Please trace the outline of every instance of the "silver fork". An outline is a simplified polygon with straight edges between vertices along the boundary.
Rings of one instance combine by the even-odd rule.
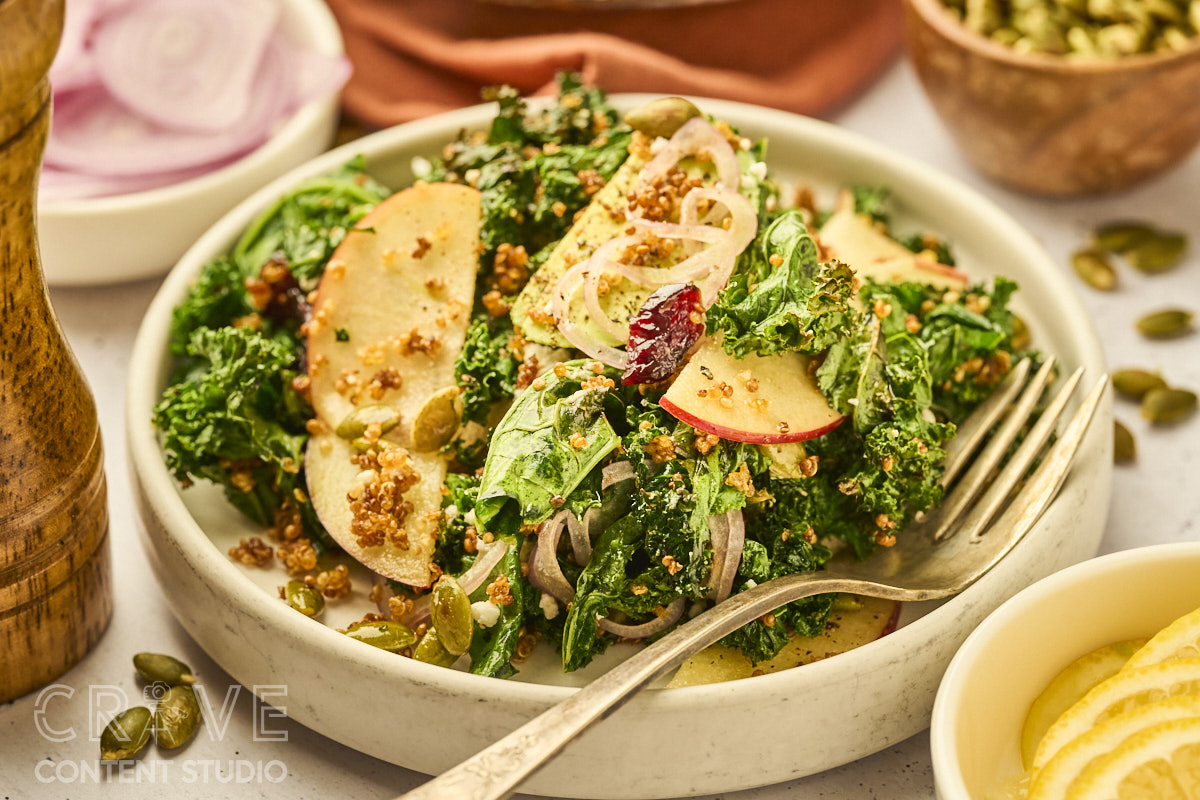
[[[692,619],[479,753],[402,797],[398,800],[498,800],[509,796],[518,785],[596,721],[608,715],[652,680],[741,626],[792,601],[828,592],[843,592],[902,601],[922,601],[946,598],[961,592],[988,571],[1029,531],[1060,489],[1107,385],[1106,375],[1095,384],[1031,478],[1025,481],[1030,467],[1042,453],[1082,376],[1082,368],[1073,373],[1049,402],[1017,450],[997,474],[995,469],[1027,423],[1054,371],[1052,358],[1026,383],[1030,364],[1023,360],[999,389],[962,425],[946,456],[946,486],[970,464],[934,515],[898,536],[896,545],[859,562],[850,556],[832,558],[823,572],[783,576],[737,594]],[[1008,501],[1007,507],[994,525],[988,525]],[[970,457],[986,439],[987,443],[972,462]],[[1010,411],[989,439],[986,434]]]

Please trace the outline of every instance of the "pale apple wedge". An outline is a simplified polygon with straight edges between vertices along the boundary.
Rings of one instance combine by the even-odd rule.
[[[382,405],[396,412],[399,423],[385,431],[386,442],[406,449],[421,480],[403,494],[413,508],[402,524],[408,535],[407,548],[389,541],[364,548],[350,527],[351,515],[347,494],[363,469],[350,461],[355,452],[349,442],[332,434],[314,436],[306,452],[306,475],[314,508],[334,539],[355,558],[386,577],[420,586],[429,585],[434,525],[429,514],[438,510],[446,466],[441,456],[416,452],[428,436],[413,440],[413,422],[432,397],[443,397],[454,388],[454,363],[465,341],[478,266],[480,195],[475,189],[452,184],[418,184],[381,202],[343,241],[331,258],[313,300],[313,316],[308,325],[308,365],[312,402],[318,421],[332,432],[363,406]]]
[[[740,679],[796,667],[845,652],[875,640],[895,630],[899,619],[900,604],[894,601],[868,597],[846,596],[846,608],[836,608],[831,614],[825,631],[816,637],[795,636],[770,660],[756,664],[738,650],[718,644],[707,648],[684,662],[670,682],[668,688],[702,685]]]
[[[970,282],[967,275],[953,268],[919,256],[876,229],[867,216],[854,213],[852,209],[842,207],[829,217],[818,233],[818,237],[827,257],[839,260],[849,265],[860,278],[868,278],[880,282],[912,281],[944,289],[964,290]]]
[[[809,371],[809,358],[796,352],[762,357],[751,354],[741,360],[727,354],[716,340],[707,340],[701,344],[660,401],[663,408],[675,417],[699,430],[730,440],[764,444],[800,442],[828,433],[842,423],[845,417],[830,407]]]

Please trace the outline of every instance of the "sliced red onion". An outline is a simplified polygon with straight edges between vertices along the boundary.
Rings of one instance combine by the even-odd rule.
[[[557,558],[557,545],[566,521],[571,512],[563,509],[539,526],[537,537],[537,544],[532,555],[528,577],[532,585],[565,604],[574,599],[575,591],[563,574]]]
[[[592,548],[587,526],[576,517],[574,513],[568,512],[566,519],[566,525],[570,536],[573,554],[577,565],[584,566],[589,562],[592,554]]]
[[[709,154],[716,169],[719,184],[728,189],[737,191],[740,179],[737,157],[728,141],[711,123],[701,117],[696,117],[681,126],[666,144],[642,170],[639,183],[652,183],[663,175],[683,158],[705,152]]]
[[[426,593],[416,599],[412,608],[402,621],[402,623],[411,629],[415,629],[424,623],[428,623],[431,617],[431,593]]]
[[[674,223],[648,220],[641,218],[635,218],[630,222],[637,230],[653,232],[659,239],[692,240],[705,243],[715,243],[726,239],[727,231],[718,226],[693,223]]]
[[[247,152],[265,139],[273,122],[282,115],[288,102],[287,79],[281,68],[263,66],[253,106],[246,116],[228,129],[219,133],[184,132],[155,124],[132,112],[101,88],[74,92],[56,99],[54,119],[45,153],[45,163],[55,167],[97,175],[120,177],[141,176],[158,172],[185,170],[207,165]]]
[[[623,351],[597,341],[576,325],[569,315],[570,300],[582,285],[584,272],[590,262],[582,262],[568,270],[555,286],[552,295],[552,312],[559,330],[572,345],[589,356],[609,365],[624,370],[626,357]]]
[[[95,82],[95,67],[93,57],[87,47],[87,41],[94,23],[101,13],[103,4],[100,0],[73,0],[64,7],[64,25],[59,47],[48,75],[53,91],[63,91],[80,87]]]
[[[737,574],[744,548],[745,536],[744,518],[741,509],[710,517],[709,522],[714,554],[712,570],[709,581],[715,602],[721,602],[727,598],[731,592]]]
[[[601,478],[601,490],[606,490],[613,485],[617,483],[635,478],[635,472],[631,462],[625,460],[611,463],[607,465],[602,469]]]
[[[40,174],[38,190],[40,199],[53,201],[118,195],[150,190],[196,178],[227,162],[222,161],[215,164],[193,169],[153,174],[118,177],[94,175],[72,170],[63,170],[50,166],[45,166]]]
[[[256,85],[259,66],[280,13],[278,0],[157,0],[129,5],[104,19],[92,35],[98,77],[113,96],[131,110],[157,124],[180,130],[214,133],[224,131],[249,114],[253,98],[263,90]]]
[[[670,603],[664,610],[662,614],[647,622],[633,625],[628,625],[614,622],[604,617],[597,617],[597,627],[622,639],[641,639],[662,632],[677,622],[682,615],[685,604],[684,598],[680,597]]]
[[[591,319],[603,330],[619,342],[625,342],[628,337],[628,327],[609,317],[600,304],[599,287],[602,272],[596,268],[585,272],[583,290],[585,306]]]
[[[506,542],[497,540],[488,545],[480,543],[478,555],[468,570],[455,579],[468,595],[480,587],[503,558],[509,546]]]

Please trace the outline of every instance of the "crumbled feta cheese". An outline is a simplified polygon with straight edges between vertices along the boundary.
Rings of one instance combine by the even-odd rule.
[[[748,579],[745,583],[745,589],[753,589],[758,585],[756,581],[752,579]]]
[[[659,136],[652,141],[650,145],[650,151],[653,155],[659,153],[666,145],[668,141],[666,138]]]
[[[493,626],[498,622],[500,615],[500,610],[499,606],[489,601],[486,600],[477,602],[471,604],[471,611],[473,619],[483,628],[489,628]]]
[[[458,510],[456,505],[452,504],[444,508],[444,514],[447,521],[452,521],[458,517]]]
[[[740,184],[741,188],[749,190],[755,188],[756,182],[752,176],[743,174],[740,179]]]
[[[432,163],[426,158],[420,156],[416,156],[411,159],[411,169],[415,178],[423,178],[432,172]]]
[[[740,149],[745,150],[750,150],[753,144],[749,138],[740,138],[739,145]]]
[[[464,522],[469,526],[473,527],[477,527],[476,515],[474,509],[471,509],[463,515]]]
[[[547,620],[552,620],[557,617],[559,610],[559,605],[555,598],[543,592],[539,602],[539,606],[543,612]]]
[[[759,180],[765,180],[767,173],[767,167],[764,162],[758,161],[760,162],[754,162],[750,165],[749,170],[750,173]]]

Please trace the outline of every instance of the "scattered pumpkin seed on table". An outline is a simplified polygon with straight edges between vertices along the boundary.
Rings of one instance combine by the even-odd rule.
[[[1112,384],[1117,392],[1127,397],[1140,400],[1145,394],[1154,389],[1166,388],[1167,384],[1160,374],[1146,370],[1133,368],[1128,368],[1114,371],[1111,375]]]
[[[1160,388],[1148,392],[1142,400],[1140,411],[1143,417],[1153,424],[1169,424],[1181,421],[1195,413],[1197,406],[1197,395],[1189,390],[1170,388]]]
[[[177,659],[168,655],[153,653],[138,653],[133,658],[133,663],[136,671],[147,683],[160,683],[169,686],[194,684],[195,678],[189,666]]]
[[[200,708],[193,689],[189,686],[174,686],[157,703],[154,716],[156,741],[159,746],[168,749],[173,749],[183,745],[193,736],[199,725],[201,716]]]
[[[100,757],[102,761],[122,760],[131,758],[144,748],[150,737],[153,715],[147,707],[135,706],[122,712],[113,718],[105,728],[100,737]]]
[[[1187,245],[1187,239],[1183,234],[1173,233],[1171,234],[1156,234],[1151,238],[1122,252],[1129,264],[1139,271],[1148,274],[1159,274],[1169,271],[1180,264]]]
[[[1102,226],[1093,233],[1092,241],[1095,248],[1111,253],[1123,253],[1155,237],[1157,234],[1154,228],[1147,224],[1138,222],[1114,222]]]
[[[1147,314],[1138,319],[1136,326],[1138,330],[1143,336],[1153,339],[1164,339],[1175,338],[1190,333],[1193,329],[1194,313],[1180,309],[1166,309],[1160,311]]]
[[[1110,291],[1116,287],[1117,279],[1117,273],[1111,264],[1102,252],[1092,249],[1085,249],[1074,252],[1071,258],[1072,268],[1079,277],[1091,287],[1100,291]]]
[[[1136,460],[1136,442],[1130,430],[1118,420],[1114,420],[1114,463],[1125,463]]]

